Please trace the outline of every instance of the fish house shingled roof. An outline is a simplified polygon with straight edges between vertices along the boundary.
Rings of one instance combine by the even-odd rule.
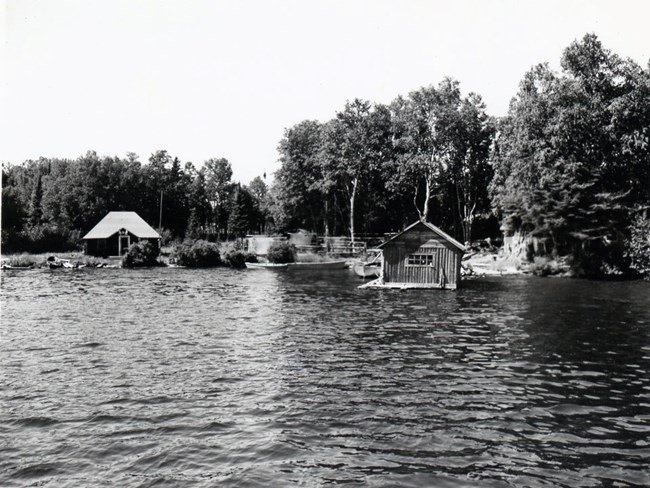
[[[381,244],[377,247],[381,248],[387,245],[387,244],[401,236],[416,226],[421,225],[425,226],[439,236],[444,239],[460,251],[464,253],[466,250],[465,246],[434,225],[425,221],[417,221],[402,231]]]
[[[127,231],[140,238],[149,239],[161,238],[161,236],[135,212],[121,211],[111,211],[85,235],[82,239],[106,239],[122,229],[126,229]]]

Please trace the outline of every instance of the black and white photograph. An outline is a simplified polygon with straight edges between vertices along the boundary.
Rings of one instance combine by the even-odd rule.
[[[633,488],[650,486],[650,1],[633,0],[0,0],[0,161],[2,168],[0,267],[0,486],[4,488],[213,487]]]

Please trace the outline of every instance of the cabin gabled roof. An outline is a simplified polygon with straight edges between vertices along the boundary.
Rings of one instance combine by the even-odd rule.
[[[455,247],[461,252],[465,252],[466,250],[465,246],[434,225],[425,221],[421,220],[412,224],[405,229],[401,232],[397,234],[378,246],[380,248],[384,247],[387,244],[398,238],[420,224],[423,225],[436,234],[451,244]]]
[[[161,238],[161,236],[135,212],[119,211],[111,211],[85,235],[82,239],[97,239],[108,238],[122,229],[126,230],[139,238]]]

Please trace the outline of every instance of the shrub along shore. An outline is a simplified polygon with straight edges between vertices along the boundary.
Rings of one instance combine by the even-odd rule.
[[[49,267],[49,262],[68,262],[73,268],[96,267],[115,267],[120,261],[116,258],[99,258],[85,255],[79,252],[67,252],[63,253],[19,253],[3,255],[0,259],[0,262],[3,268],[34,268]]]
[[[256,262],[257,258],[254,254],[246,253],[233,247],[233,243],[229,242],[218,244],[202,240],[187,240],[182,243],[161,254],[160,250],[148,243],[135,243],[131,245],[127,253],[121,257],[110,257],[106,258],[89,256],[79,252],[25,253],[3,255],[0,260],[3,269],[10,268],[43,268],[65,264],[66,268],[107,267],[122,267],[129,268],[166,266],[170,265],[194,268],[215,267],[245,268],[245,262]]]
[[[123,257],[101,258],[85,255],[79,252],[30,254],[26,253],[5,255],[0,258],[1,269],[23,269],[56,267],[66,262],[66,268],[127,268],[168,266],[190,268],[225,267],[239,269],[245,268],[247,262],[258,262],[258,257],[254,254],[235,249],[232,242],[225,242],[221,245],[203,240],[192,241],[188,240],[162,253],[150,245],[133,244]],[[580,278],[564,258],[537,258],[531,262],[504,255],[497,247],[485,248],[475,246],[463,257],[462,268],[463,276],[467,278],[521,274],[534,275],[543,277],[550,276],[570,278]],[[313,253],[298,253],[294,245],[281,242],[272,245],[267,256],[261,259],[270,263],[313,262],[327,261],[330,257]],[[620,279],[625,277],[620,275],[612,275],[608,279]]]

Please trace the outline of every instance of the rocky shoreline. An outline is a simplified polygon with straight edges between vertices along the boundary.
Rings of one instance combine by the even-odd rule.
[[[487,251],[471,252],[465,255],[463,259],[461,271],[464,277],[481,276],[524,275],[549,276],[562,277],[576,277],[570,268],[567,258],[560,258],[554,259],[542,257],[535,258],[533,263],[511,255],[505,255],[502,250]]]
[[[464,256],[461,267],[461,272],[463,276],[494,276],[520,274],[525,272],[519,259],[509,257],[505,257],[495,252],[477,252],[475,253],[469,253]]]

